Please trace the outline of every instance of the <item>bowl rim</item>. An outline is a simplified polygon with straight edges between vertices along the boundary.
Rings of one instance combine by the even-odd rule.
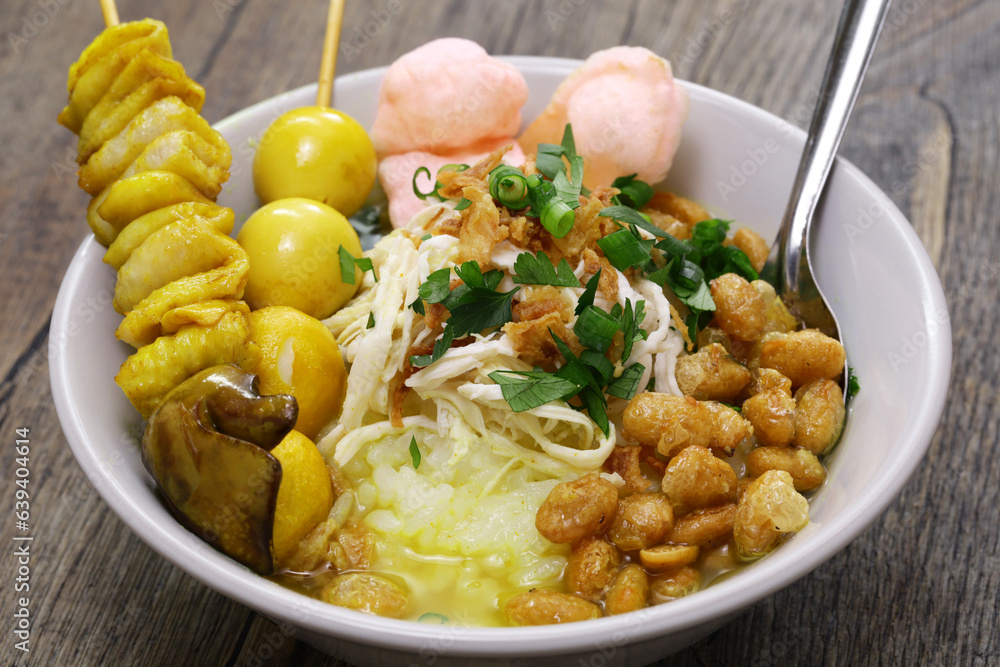
[[[808,553],[784,557],[781,549],[742,570],[738,577],[706,588],[693,596],[628,614],[570,624],[534,627],[508,627],[448,626],[447,639],[439,626],[371,616],[316,601],[253,573],[190,536],[203,549],[158,528],[101,463],[83,434],[83,416],[67,390],[70,369],[65,347],[57,344],[57,333],[71,322],[71,288],[85,276],[89,256],[104,251],[90,234],[78,248],[63,279],[52,314],[49,349],[51,387],[57,415],[75,459],[103,499],[140,539],[170,562],[210,588],[262,614],[326,636],[410,652],[432,648],[439,654],[460,657],[519,657],[570,653],[608,642],[623,645],[652,639],[667,632],[680,632],[738,612],[802,578],[844,548],[886,509],[914,472],[929,447],[944,408],[951,374],[952,334],[945,296],[937,273],[915,231],[892,201],[855,165],[838,156],[833,169],[882,203],[887,213],[886,219],[902,236],[904,253],[915,259],[922,283],[913,287],[929,312],[943,312],[944,322],[926,334],[927,390],[914,409],[914,419],[900,437],[911,445],[910,456],[897,456],[883,472],[884,485],[870,485],[852,505],[854,510],[835,517],[823,526],[830,539]],[[736,109],[773,124],[780,118],[747,102],[697,84],[680,81],[697,102]],[[236,124],[281,100],[314,97],[317,84],[311,84],[262,100],[219,121],[215,126]],[[567,74],[583,62],[575,59],[527,56],[500,56],[521,70],[564,69]],[[342,75],[337,82],[371,77],[382,78],[387,66]],[[805,131],[791,127],[792,141],[805,143]]]

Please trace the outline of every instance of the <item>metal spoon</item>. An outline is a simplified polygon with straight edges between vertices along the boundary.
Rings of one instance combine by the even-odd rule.
[[[761,273],[762,278],[773,285],[793,313],[810,328],[815,328],[841,341],[838,324],[814,279],[808,255],[810,225],[835,157],[888,10],[891,0],[847,0],[841,15],[818,101],[810,126],[802,157],[776,242]]]

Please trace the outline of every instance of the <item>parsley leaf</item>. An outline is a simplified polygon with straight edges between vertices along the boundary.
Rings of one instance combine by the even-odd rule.
[[[438,303],[447,298],[450,293],[450,268],[443,268],[429,274],[427,280],[419,286],[419,292],[421,299],[431,303]]]
[[[489,377],[501,387],[504,398],[514,412],[522,412],[556,400],[567,400],[580,389],[576,384],[555,374],[542,371],[523,371],[499,370],[490,373]]]
[[[629,400],[636,394],[645,368],[642,364],[635,363],[624,370],[620,376],[609,383],[606,390],[608,394],[622,399]]]
[[[648,333],[640,326],[645,317],[644,309],[645,301],[638,301],[633,310],[630,300],[626,299],[626,303],[624,311],[621,316],[621,329],[623,333],[623,349],[621,355],[623,364],[631,355],[633,344],[639,340],[644,340],[648,337]]]
[[[514,269],[516,274],[513,278],[515,283],[524,284],[547,285],[562,287],[579,287],[579,281],[575,276],[572,269],[565,258],[561,259],[557,267],[553,267],[552,262],[544,251],[539,251],[536,257],[529,252],[525,252],[518,255],[514,263]]]
[[[375,320],[373,315],[374,314],[370,312],[366,326],[366,329],[369,329],[374,328],[375,324]]]
[[[454,330],[450,322],[445,327],[441,338],[436,341],[433,347],[433,352],[429,355],[412,355],[409,359],[411,366],[416,367],[421,367],[429,365],[439,360],[450,348],[454,339]]]
[[[355,258],[342,244],[338,250],[339,261],[342,280],[345,284],[354,285],[356,281],[354,267],[356,265],[361,269],[362,273],[370,271],[377,282],[378,278],[374,270],[373,261],[369,258],[363,257]]]
[[[588,281],[575,309],[575,314],[578,315],[587,307],[593,305],[600,279],[601,273],[603,269],[599,269]]]
[[[421,453],[418,446],[414,435],[413,437],[412,435],[411,440],[409,447],[409,451],[413,465],[414,469],[418,469],[422,459]]]
[[[853,398],[860,390],[860,383],[858,377],[855,375],[853,367],[848,366],[848,378],[846,395],[847,399]]]

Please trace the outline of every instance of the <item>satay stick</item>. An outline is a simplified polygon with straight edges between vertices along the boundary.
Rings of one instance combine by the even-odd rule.
[[[328,19],[322,57],[317,96],[317,106],[324,108],[330,107],[340,34],[344,10],[344,0],[331,0],[329,7]]]
[[[106,27],[110,27],[118,25],[120,22],[118,12],[116,7],[115,0],[100,0],[100,4]]]

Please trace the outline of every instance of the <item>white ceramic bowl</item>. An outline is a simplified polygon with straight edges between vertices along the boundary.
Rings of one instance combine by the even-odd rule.
[[[842,442],[828,459],[829,480],[811,501],[811,524],[776,552],[730,578],[692,596],[636,613],[563,626],[524,628],[490,628],[435,626],[368,616],[306,598],[254,574],[210,547],[180,526],[156,497],[137,450],[141,421],[112,379],[129,350],[113,336],[120,319],[111,306],[115,273],[100,261],[104,250],[91,236],[78,249],[64,280],[53,314],[50,338],[51,385],[60,421],[77,460],[103,498],[131,529],[160,554],[207,585],[281,623],[294,625],[300,638],[357,664],[467,664],[470,658],[504,662],[529,658],[549,664],[644,663],[678,650],[713,631],[757,601],[807,574],[849,543],[893,500],[925,453],[943,408],[950,374],[951,332],[943,291],[931,263],[910,225],[885,195],[856,168],[842,159],[836,163],[813,237],[813,257],[818,278],[839,317],[849,357],[863,388],[852,404]],[[706,204],[718,216],[731,218],[773,239],[787,198],[805,135],[760,109],[690,83],[691,111],[667,187]],[[280,112],[312,103],[315,88],[309,86],[255,105],[217,124],[235,152],[232,179],[220,199],[243,220],[256,206],[251,177],[252,143]],[[541,111],[557,84],[580,63],[564,59],[512,57],[508,59],[525,73],[531,93],[523,116],[530,120]],[[334,88],[337,106],[365,125],[372,125],[383,68],[341,77]]]

